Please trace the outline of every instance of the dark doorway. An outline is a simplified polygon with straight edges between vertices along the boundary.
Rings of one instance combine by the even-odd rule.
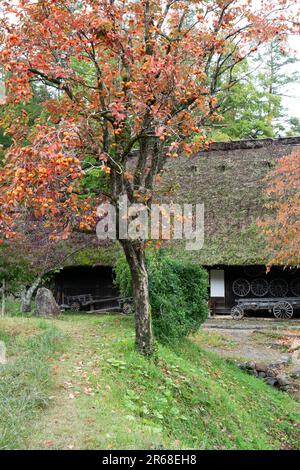
[[[55,295],[58,303],[63,304],[67,296],[85,295],[90,294],[94,297],[100,297],[104,299],[117,296],[118,295],[118,291],[113,282],[113,268],[109,267],[95,266],[97,267],[79,266],[71,267],[65,268],[57,274],[55,276]]]

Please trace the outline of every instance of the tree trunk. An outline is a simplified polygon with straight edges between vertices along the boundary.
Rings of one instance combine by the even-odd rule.
[[[139,241],[119,240],[123,248],[131,271],[133,292],[135,307],[135,318],[136,336],[135,343],[137,351],[146,356],[152,355],[154,351],[154,340],[152,331],[151,310],[149,298],[148,277],[145,260],[145,246],[144,242]]]
[[[27,313],[31,311],[31,307],[32,297],[35,291],[41,283],[42,277],[38,277],[33,283],[30,287],[30,288],[23,292],[21,296],[21,313]]]

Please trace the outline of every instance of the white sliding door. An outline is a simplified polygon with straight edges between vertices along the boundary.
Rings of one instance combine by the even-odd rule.
[[[215,270],[211,270],[210,273],[210,295],[212,298],[217,297],[225,298],[225,287],[224,270],[218,269]]]

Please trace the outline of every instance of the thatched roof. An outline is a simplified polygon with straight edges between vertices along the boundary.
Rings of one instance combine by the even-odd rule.
[[[189,158],[170,161],[166,167],[163,177],[163,187],[159,189],[159,199],[171,200],[175,203],[192,203],[203,202],[205,206],[205,245],[201,251],[188,253],[177,245],[175,249],[176,255],[184,257],[190,256],[196,261],[205,265],[228,264],[263,264],[267,261],[265,253],[265,242],[261,237],[256,225],[257,218],[266,215],[264,189],[264,178],[280,157],[290,154],[300,143],[300,137],[275,139],[265,139],[254,141],[241,141],[212,144],[209,149]]]
[[[209,149],[189,158],[170,159],[165,168],[162,180],[162,184],[157,187],[156,200],[161,202],[188,203],[196,203],[201,202],[205,204],[205,242],[203,250],[190,252],[185,250],[185,242],[178,242],[166,243],[167,249],[177,258],[185,259],[190,258],[196,262],[206,266],[221,265],[232,265],[263,264],[267,263],[265,245],[256,225],[257,218],[267,214],[264,206],[265,198],[263,191],[265,185],[263,179],[279,158],[290,153],[300,144],[300,137],[293,138],[267,139],[252,141],[247,140],[212,144]],[[122,250],[117,242],[97,249],[93,246],[68,261],[67,265],[92,265],[96,264],[105,266],[114,265]]]

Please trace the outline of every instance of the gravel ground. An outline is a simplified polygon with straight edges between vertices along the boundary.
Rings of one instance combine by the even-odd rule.
[[[289,350],[300,341],[300,320],[286,321],[281,321],[269,319],[246,318],[240,321],[236,321],[228,317],[221,317],[209,318],[203,326],[203,331],[213,334],[221,335],[224,339],[224,345],[217,346],[203,345],[206,349],[212,350],[225,357],[257,361],[257,362],[270,363],[278,361],[286,361],[290,368],[300,364],[298,354]]]

